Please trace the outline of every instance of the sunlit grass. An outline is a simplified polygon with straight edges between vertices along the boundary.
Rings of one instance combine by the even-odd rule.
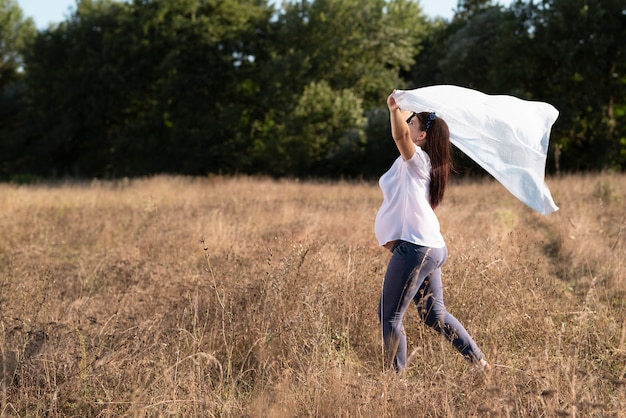
[[[160,177],[127,181],[24,186],[0,185],[0,416],[9,416],[403,416],[617,416],[626,408],[626,282],[624,261],[626,234],[626,177],[615,173],[547,179],[560,211],[545,218],[525,207],[493,180],[455,182],[438,212],[451,255],[443,271],[447,308],[462,321],[496,368],[486,375],[467,364],[447,342],[422,325],[412,309],[405,318],[410,350],[415,350],[406,382],[383,372],[376,306],[389,252],[376,246],[372,223],[382,197],[376,183],[274,181],[262,178],[204,178]]]

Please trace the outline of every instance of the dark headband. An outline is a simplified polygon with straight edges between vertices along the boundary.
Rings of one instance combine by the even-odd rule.
[[[428,132],[429,128],[431,124],[437,117],[435,112],[430,112],[425,127],[425,132]]]

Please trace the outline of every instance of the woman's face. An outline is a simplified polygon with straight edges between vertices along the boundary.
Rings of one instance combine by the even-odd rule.
[[[421,148],[425,144],[426,140],[426,133],[421,126],[418,118],[416,114],[412,113],[410,117],[407,120],[407,125],[408,123],[411,138],[414,143]]]

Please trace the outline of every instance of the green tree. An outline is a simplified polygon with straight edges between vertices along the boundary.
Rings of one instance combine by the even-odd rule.
[[[0,0],[0,91],[4,91],[10,84],[18,79],[23,64],[22,59],[23,50],[27,47],[36,34],[35,26],[32,18],[25,18],[22,11],[15,0]]]
[[[29,124],[26,143],[29,151],[23,165],[25,170],[47,176],[106,176],[110,168],[110,153],[114,152],[116,135],[124,118],[126,90],[124,86],[128,85],[119,65],[120,56],[115,48],[107,48],[107,42],[118,27],[117,20],[127,6],[117,2],[83,0],[77,4],[77,8],[69,20],[41,31],[25,58],[29,108],[25,115]]]
[[[355,162],[360,160],[364,152],[365,138],[364,126],[366,121],[363,115],[362,100],[354,94],[352,90],[333,91],[326,80],[318,83],[314,82],[307,86],[297,103],[292,116],[289,120],[284,143],[285,155],[289,162],[288,171],[300,176],[314,175],[323,176],[354,175],[350,170],[355,168]]]
[[[168,172],[199,174],[207,172],[240,172],[308,175],[314,173],[357,173],[362,167],[355,159],[369,153],[363,129],[363,110],[380,105],[392,87],[403,87],[399,71],[408,69],[428,28],[418,4],[408,0],[327,0],[287,3],[277,12],[265,2],[246,0],[136,0],[129,2],[106,0],[81,0],[68,20],[39,34],[26,59],[30,129],[23,143],[30,151],[21,168],[49,175],[113,177]],[[303,110],[319,99],[327,108],[311,111],[318,119],[309,128]],[[337,114],[327,114],[328,106],[344,109]]]
[[[474,16],[494,7],[493,0],[458,0],[457,7],[454,14],[453,20],[458,22],[459,21],[465,21],[470,19]]]
[[[487,0],[460,1],[452,22],[447,25],[438,25],[431,31],[423,52],[417,59],[418,65],[412,70],[412,83],[419,86],[427,84],[454,84],[500,94],[513,93],[523,97],[529,95],[526,87],[527,67],[528,63],[520,60],[519,56],[528,46],[530,35],[526,26],[528,22],[512,11]]]
[[[498,48],[498,43],[502,42],[506,28],[504,17],[499,7],[494,6],[474,14],[460,25],[456,31],[447,38],[443,48],[446,52],[440,63],[443,79],[451,80],[456,84],[488,92],[495,88],[493,77],[494,71],[498,71],[494,67],[494,62],[499,57],[494,53]]]
[[[623,108],[626,97],[625,73],[626,69],[626,25],[624,19],[626,15],[626,3],[622,0],[548,0],[537,6],[529,5],[535,15],[532,29],[535,46],[532,50],[537,63],[534,88],[559,108],[561,112],[556,138],[562,150],[561,165],[564,169],[574,170],[603,169],[611,166],[626,168],[626,162],[622,156],[625,117],[617,110]]]
[[[285,79],[294,82],[295,91],[299,93],[311,82],[326,80],[333,89],[352,88],[364,101],[365,107],[378,106],[385,97],[390,86],[402,84],[399,71],[410,67],[426,33],[426,19],[417,3],[405,0],[386,1],[382,0],[317,0],[288,3],[284,5],[285,9],[277,21],[276,58],[274,64],[279,76],[286,75]]]
[[[267,33],[268,59],[259,61],[260,81],[256,112],[251,132],[253,147],[250,154],[255,156],[254,166],[274,173],[303,174],[303,166],[314,171],[332,172],[325,152],[307,154],[314,160],[305,165],[292,163],[292,156],[288,155],[292,150],[305,148],[311,145],[294,146],[296,141],[306,141],[310,134],[308,124],[308,119],[294,115],[303,107],[302,101],[314,91],[325,97],[338,95],[346,100],[350,96],[362,100],[361,109],[366,110],[380,106],[392,88],[400,88],[405,85],[399,73],[409,69],[428,30],[425,18],[418,3],[404,0],[317,0],[285,3]],[[352,138],[350,147],[362,142],[359,146],[368,156],[369,138],[361,139],[361,134],[351,130],[354,126],[347,124],[344,133]],[[340,164],[346,172],[363,171],[363,164],[354,163],[349,169],[345,164],[346,158],[333,158],[334,164]],[[335,137],[326,139],[331,143],[337,141]],[[333,132],[337,133],[337,125]]]
[[[14,172],[22,151],[20,140],[20,133],[24,128],[18,117],[24,106],[24,85],[22,81],[23,52],[30,44],[36,33],[34,22],[30,17],[25,19],[21,10],[15,0],[0,0],[0,178],[5,177]]]
[[[625,56],[624,49],[626,4],[621,0],[548,0],[537,3],[518,0],[508,8],[492,6],[490,1],[459,1],[459,9],[451,23],[432,32],[411,73],[412,84],[418,86],[431,83],[456,84],[496,94],[512,94],[523,98],[550,102],[560,110],[560,116],[553,130],[551,145],[562,149],[560,165],[562,169],[573,170],[600,169],[610,167],[626,167],[624,163],[624,88]]]
[[[32,147],[37,152],[31,166],[38,167],[37,158],[51,157],[49,175],[102,176],[141,175],[159,172],[201,173],[236,170],[238,156],[245,154],[244,146],[235,143],[242,106],[235,100],[251,65],[250,40],[256,32],[257,21],[268,20],[272,13],[257,1],[235,0],[218,1],[202,0],[136,0],[132,3],[110,1],[82,0],[70,20],[39,34],[27,62],[31,109],[29,118],[34,121],[31,137]]]

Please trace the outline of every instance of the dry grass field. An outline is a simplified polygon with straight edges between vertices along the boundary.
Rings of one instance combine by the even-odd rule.
[[[405,319],[410,351],[415,350],[406,381],[383,371],[380,333],[375,309],[389,252],[376,246],[372,224],[382,196],[376,183],[274,181],[261,178],[201,178],[159,177],[127,181],[20,186],[0,184],[0,416],[190,417],[626,417],[626,175],[599,174],[549,178],[548,183],[560,210],[546,218],[525,207],[493,180],[455,180],[438,212],[451,255],[443,270],[447,308],[461,320],[495,366],[488,374],[468,364],[445,340],[422,324],[412,309]]]

